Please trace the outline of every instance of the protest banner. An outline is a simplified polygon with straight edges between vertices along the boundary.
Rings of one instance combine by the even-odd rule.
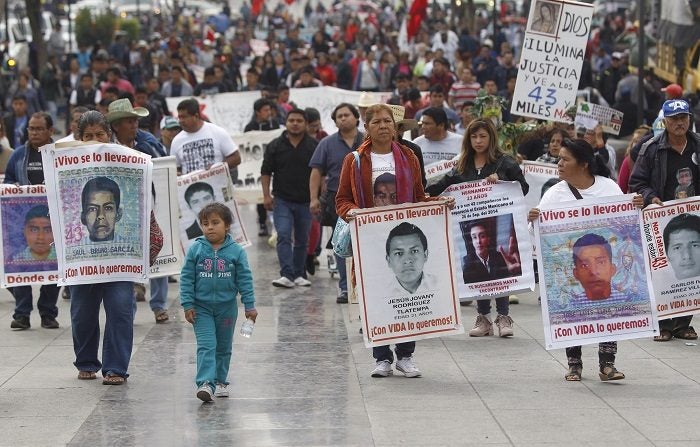
[[[663,206],[648,207],[642,211],[641,231],[644,244],[647,280],[651,286],[660,319],[664,319],[700,313],[700,200],[695,197],[664,202]]]
[[[49,144],[41,149],[51,221],[58,230],[54,235],[58,264],[59,285],[73,285],[120,281],[142,282],[147,278],[149,263],[149,231],[150,227],[152,163],[150,156],[117,144],[85,143],[76,142],[70,147],[58,149]]]
[[[455,272],[453,262],[453,249],[449,231],[451,218],[446,204],[438,202],[424,202],[364,209],[360,209],[352,224],[353,257],[357,282],[356,292],[358,296],[365,346],[370,347],[463,333],[460,311],[457,302]]]
[[[575,122],[583,117],[600,124],[604,132],[615,135],[619,135],[624,115],[623,113],[617,110],[597,104],[586,102],[578,102],[577,107]],[[588,127],[584,125],[583,127]]]
[[[658,322],[651,288],[643,277],[644,254],[639,226],[640,218],[639,211],[632,203],[633,194],[565,202],[548,209],[541,209],[539,220],[535,222],[536,249],[540,270],[540,289],[546,350],[599,342],[649,337],[658,334]]]
[[[235,242],[244,247],[251,245],[244,228],[233,193],[233,187],[227,163],[216,163],[208,170],[200,170],[177,177],[178,193],[178,199],[180,207],[180,234],[181,244],[185,253],[197,237],[204,235],[199,224],[198,213],[206,205],[210,203],[219,202],[227,206],[233,214],[233,221],[229,232]]]
[[[16,186],[12,185],[0,185],[0,239],[2,243],[0,270],[1,285],[3,288],[28,285],[54,283],[58,281],[58,265],[45,187],[41,185]]]
[[[457,162],[460,156],[456,156],[449,160],[444,160],[429,164],[425,166],[425,170],[426,178],[429,184],[433,183],[446,174],[453,168],[457,165]]]
[[[180,216],[177,189],[177,173],[176,160],[174,156],[169,156],[152,159],[153,165],[153,202],[152,206],[156,219],[163,234],[163,245],[154,263],[150,268],[149,277],[153,278],[177,274],[180,272],[183,259],[180,238],[179,226]]]
[[[241,157],[241,162],[237,167],[238,178],[234,179],[234,195],[237,203],[241,205],[252,203],[262,203],[263,199],[261,176],[261,168],[264,152],[269,142],[281,135],[283,129],[268,131],[254,131],[245,133],[240,135],[235,138],[235,142],[238,146]]]
[[[593,5],[565,0],[535,0],[531,8],[525,33],[514,95],[510,113],[520,116],[546,120],[567,122],[571,120],[565,115],[569,108],[575,106],[580,76],[592,19]]]
[[[523,200],[522,188],[518,182],[501,182],[494,184],[482,180],[451,185],[441,195],[455,197],[455,206],[452,211],[452,224],[451,233],[453,240],[455,263],[461,267],[461,280],[457,281],[459,298],[466,300],[479,297],[502,296],[527,289],[534,290],[535,281],[532,261],[532,246],[527,225],[527,208]]]
[[[550,187],[559,182],[558,169],[557,164],[535,162],[526,160],[520,165],[526,181],[529,185],[529,189],[525,198],[525,202],[528,209],[537,207],[541,198]]]
[[[209,119],[213,123],[225,129],[236,141],[243,132],[246,125],[253,117],[253,103],[262,96],[259,90],[251,92],[235,92],[223,93],[196,98],[200,105],[200,109]],[[310,88],[290,88],[290,101],[302,109],[309,107],[315,108],[320,112],[322,127],[329,134],[337,132],[337,127],[331,117],[332,110],[340,103],[345,102],[356,105],[362,92],[345,90],[334,87],[325,86]],[[177,104],[188,97],[166,98],[170,112],[177,117]],[[374,93],[377,103],[385,103],[391,96],[391,92]]]

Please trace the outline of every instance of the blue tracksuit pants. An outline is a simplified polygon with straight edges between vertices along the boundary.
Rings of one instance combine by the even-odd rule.
[[[230,301],[213,303],[195,300],[194,309],[196,314],[194,328],[197,344],[197,362],[196,385],[200,386],[207,381],[213,389],[215,383],[228,384],[227,378],[229,369],[232,350],[232,341],[238,310],[235,299]]]

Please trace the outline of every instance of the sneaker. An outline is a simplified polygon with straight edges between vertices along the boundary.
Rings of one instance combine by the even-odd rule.
[[[496,319],[495,323],[498,329],[498,335],[501,337],[506,337],[513,336],[513,331],[512,327],[513,321],[511,317],[499,314]]]
[[[216,382],[216,387],[214,392],[214,396],[218,398],[228,398],[229,396],[229,392],[227,388],[227,384],[217,383]]]
[[[469,331],[469,337],[479,337],[494,334],[493,330],[492,323],[489,318],[484,315],[478,315],[476,319],[474,327]]]
[[[348,292],[346,291],[342,291],[338,296],[336,302],[336,303],[343,304],[348,303]]]
[[[55,318],[47,315],[48,316],[42,316],[41,319],[41,327],[44,328],[51,329],[55,329],[59,328],[59,324]]]
[[[208,382],[205,382],[198,388],[196,394],[197,398],[198,398],[204,402],[212,402],[214,397],[212,390]]]
[[[17,316],[11,323],[11,328],[14,329],[28,329],[32,326],[30,324],[30,320],[29,316]]]
[[[168,277],[168,283],[176,283],[178,282],[177,278],[173,275],[169,276]]]
[[[259,228],[258,236],[263,237],[271,236],[270,235],[267,226],[268,225],[262,224]]]
[[[473,301],[471,300],[468,300],[464,301],[460,301],[460,306],[464,307],[467,306],[471,305]]]
[[[421,372],[416,366],[414,362],[412,357],[404,357],[406,358],[399,359],[396,363],[396,369],[401,372],[404,373],[405,377],[412,378],[419,377],[421,376]]]
[[[384,360],[380,361],[377,361],[374,369],[371,373],[371,377],[385,377],[393,375],[393,370],[391,364],[388,360]]]
[[[518,295],[510,295],[509,298],[509,304],[519,304],[519,298],[516,296]]]
[[[309,287],[312,283],[308,280],[300,276],[301,277],[297,277],[294,281],[294,284],[297,286]]]
[[[276,287],[290,288],[294,288],[295,286],[295,282],[286,277],[283,276],[278,279],[272,281],[272,285]]]
[[[66,300],[70,300],[71,296],[70,295],[70,291],[69,287],[64,286],[62,290],[62,299]]]

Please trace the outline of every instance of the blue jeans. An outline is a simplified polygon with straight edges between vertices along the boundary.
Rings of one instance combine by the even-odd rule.
[[[237,317],[238,309],[235,299],[230,301],[213,303],[194,300],[195,318],[194,329],[197,342],[197,365],[196,382],[197,388],[207,381],[212,387],[216,383],[228,384],[227,378],[231,359],[233,334]]]
[[[168,276],[158,278],[154,278],[150,280],[150,290],[151,298],[149,302],[151,309],[154,311],[166,310],[168,286]]]
[[[74,364],[78,370],[96,372],[102,369],[103,376],[109,373],[128,378],[128,368],[133,346],[133,322],[134,318],[133,301],[133,282],[117,282],[70,286],[71,298],[71,318],[74,349],[76,359]],[[101,303],[104,303],[106,319],[102,348],[102,363],[98,358],[98,350],[100,342],[100,331],[99,316]]]
[[[509,296],[503,297],[495,297],[496,307],[498,314],[506,316],[509,314]],[[477,312],[482,315],[486,315],[490,313],[491,309],[491,299],[489,298],[487,299],[481,299],[477,300]]]
[[[56,318],[58,314],[57,301],[59,293],[59,287],[55,284],[41,285],[39,297],[37,303],[37,307],[41,316],[49,316]],[[9,289],[15,299],[16,304],[13,320],[20,316],[29,316],[33,308],[32,286],[18,286]]]
[[[292,280],[304,276],[306,255],[309,233],[311,225],[311,214],[309,208],[309,203],[296,203],[275,197],[273,213],[274,226],[277,232],[277,254],[280,266],[280,275]],[[292,246],[292,231],[294,236]]]
[[[346,263],[346,259],[338,256],[334,255],[336,260],[336,264],[339,275],[339,288],[341,292],[347,292],[347,278]]]

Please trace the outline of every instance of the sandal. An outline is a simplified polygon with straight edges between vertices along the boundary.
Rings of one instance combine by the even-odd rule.
[[[600,381],[604,381],[621,380],[625,378],[625,374],[619,371],[613,366],[607,366],[599,372]]]
[[[104,384],[102,385],[121,385],[125,383],[127,379],[124,377],[112,374],[107,374],[104,378],[102,383]]]
[[[658,336],[654,336],[653,340],[659,342],[664,342],[669,341],[673,338],[673,334],[670,331],[666,330],[661,330],[659,335]]]
[[[698,334],[697,334],[692,326],[689,326],[689,327],[675,331],[673,334],[673,336],[680,339],[689,340],[694,340],[698,339]]]
[[[568,381],[581,381],[582,371],[582,366],[580,365],[570,365],[567,373],[565,376],[565,380]]]
[[[96,379],[96,373],[92,371],[79,371],[78,376],[78,380],[92,380]]]
[[[164,323],[168,321],[169,320],[169,316],[166,310],[157,310],[159,311],[154,311],[155,319],[156,323]]]

